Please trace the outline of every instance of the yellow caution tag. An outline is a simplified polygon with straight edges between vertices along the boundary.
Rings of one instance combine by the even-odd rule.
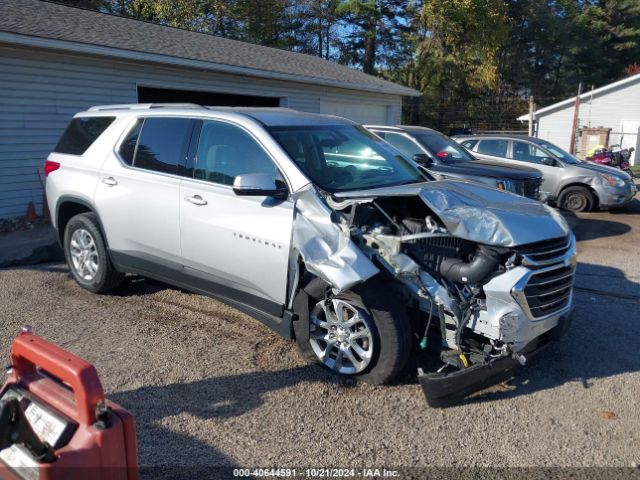
[[[460,359],[464,367],[467,368],[469,367],[469,363],[467,358],[466,357],[464,353],[461,353],[459,356]]]

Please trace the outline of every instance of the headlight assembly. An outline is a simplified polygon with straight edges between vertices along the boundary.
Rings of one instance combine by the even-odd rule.
[[[623,179],[622,179],[617,176],[606,174],[601,174],[600,176],[603,181],[603,184],[607,184],[611,186],[612,187],[623,187],[626,185]]]
[[[497,188],[500,190],[509,192],[514,193],[516,193],[516,188],[515,184],[512,180],[508,179],[498,179],[497,182]]]

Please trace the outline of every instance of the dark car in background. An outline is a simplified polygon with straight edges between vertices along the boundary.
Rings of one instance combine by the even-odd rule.
[[[542,182],[542,174],[536,169],[528,167],[513,167],[498,163],[477,159],[452,139],[439,132],[428,128],[411,126],[366,126],[366,128],[378,135],[408,157],[419,163],[437,178],[454,178],[467,180],[534,199],[539,200],[539,189]]]

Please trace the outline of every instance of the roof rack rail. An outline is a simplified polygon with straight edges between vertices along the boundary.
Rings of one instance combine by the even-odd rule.
[[[204,109],[204,106],[192,103],[146,103],[144,104],[126,104],[104,105],[90,107],[87,111],[99,111],[122,110],[140,110],[162,108],[183,108]]]

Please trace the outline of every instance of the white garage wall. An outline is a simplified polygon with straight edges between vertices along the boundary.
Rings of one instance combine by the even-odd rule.
[[[346,102],[322,98],[320,102],[320,113],[336,115],[347,118],[361,124],[368,124],[385,125],[393,122],[393,118],[390,118],[390,106],[384,105],[375,105],[352,102]]]
[[[0,219],[25,215],[28,202],[33,201],[40,211],[43,193],[37,173],[73,114],[94,105],[117,103],[135,103],[137,99],[136,85],[280,97],[282,106],[315,113],[321,112],[341,114],[326,105],[350,104],[352,114],[360,105],[364,111],[387,113],[383,123],[400,123],[401,96],[388,95],[297,83],[161,66],[156,64],[135,63],[112,59],[67,54],[59,52],[0,46]],[[325,106],[321,107],[322,100],[328,100]]]
[[[619,144],[622,133],[627,137],[632,136],[633,132],[621,132],[622,122],[627,121],[630,125],[635,121],[640,121],[640,75],[637,81],[594,95],[592,100],[587,92],[582,98],[579,114],[579,125],[584,126],[612,128],[610,144]],[[570,140],[574,109],[573,103],[539,115],[538,136],[568,150],[570,146]],[[631,141],[628,137],[626,141]]]

